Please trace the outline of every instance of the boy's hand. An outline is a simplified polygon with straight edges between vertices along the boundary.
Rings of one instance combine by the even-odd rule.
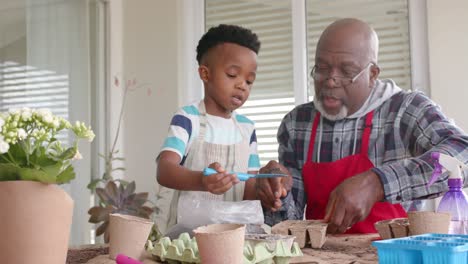
[[[205,190],[211,193],[216,194],[222,194],[229,190],[235,184],[239,183],[239,180],[235,174],[230,174],[226,172],[222,166],[219,163],[215,162],[211,164],[210,163],[209,167],[217,171],[218,173],[207,176],[203,176],[202,181]]]
[[[281,173],[288,174],[288,177],[266,178],[257,178],[256,183],[257,197],[261,200],[262,206],[273,211],[274,212],[281,208],[282,205],[281,200],[282,197],[285,197],[290,190],[292,186],[292,177],[287,169],[276,161],[270,161],[266,166],[260,169],[259,173]]]

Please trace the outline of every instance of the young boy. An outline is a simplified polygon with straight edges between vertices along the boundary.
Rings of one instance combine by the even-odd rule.
[[[204,85],[205,97],[198,103],[181,108],[173,117],[170,125],[169,132],[158,158],[157,179],[160,185],[180,191],[174,193],[171,204],[166,201],[157,201],[158,205],[165,202],[167,206],[160,206],[159,221],[160,228],[169,227],[176,223],[176,211],[178,203],[195,199],[210,200],[238,201],[244,199],[255,199],[254,180],[250,180],[245,183],[238,180],[236,175],[228,173],[233,171],[255,173],[260,169],[254,123],[246,117],[235,112],[237,108],[241,107],[247,99],[256,77],[257,63],[257,55],[260,47],[260,43],[256,35],[249,30],[238,26],[230,25],[221,25],[211,28],[200,40],[197,47],[198,73]],[[202,170],[207,167],[215,169],[218,173],[208,176],[203,175]],[[171,193],[168,189],[162,187],[162,192]]]

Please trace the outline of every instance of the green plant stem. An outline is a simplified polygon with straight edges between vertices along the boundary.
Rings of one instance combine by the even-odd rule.
[[[111,155],[114,153],[116,145],[119,135],[121,124],[121,123],[123,116],[125,105],[128,90],[128,86],[126,84],[124,91],[123,100],[122,98],[122,103],[120,111],[119,120],[115,137],[112,148],[111,149]]]
[[[16,163],[10,160],[4,155],[3,154],[1,155],[0,156],[1,157],[6,161],[9,163],[15,163],[16,165]]]
[[[8,153],[7,151],[8,156],[11,160],[11,163],[14,163],[15,165],[19,165],[18,164],[14,158],[9,151]]]

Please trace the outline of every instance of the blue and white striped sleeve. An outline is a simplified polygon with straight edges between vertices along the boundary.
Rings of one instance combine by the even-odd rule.
[[[260,162],[258,153],[257,148],[257,141],[256,132],[254,128],[253,130],[250,138],[249,147],[249,154],[248,167],[248,171],[258,171],[260,168]]]
[[[186,154],[189,141],[193,130],[192,121],[186,114],[183,110],[179,110],[173,117],[170,124],[168,135],[163,144],[161,151],[171,151],[176,153],[181,157],[181,161]]]

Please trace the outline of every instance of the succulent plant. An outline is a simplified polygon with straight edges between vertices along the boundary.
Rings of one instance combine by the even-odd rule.
[[[96,193],[98,196],[100,201],[99,205],[93,207],[88,210],[88,214],[90,215],[89,222],[97,224],[102,223],[96,230],[96,236],[104,235],[104,239],[106,243],[109,241],[109,234],[108,230],[109,222],[109,215],[113,213],[117,213],[136,216],[148,219],[153,212],[152,208],[145,205],[148,200],[148,192],[135,193],[135,182],[133,181],[127,184],[120,182],[117,184],[115,180],[113,181],[109,181],[104,188],[96,188]]]

